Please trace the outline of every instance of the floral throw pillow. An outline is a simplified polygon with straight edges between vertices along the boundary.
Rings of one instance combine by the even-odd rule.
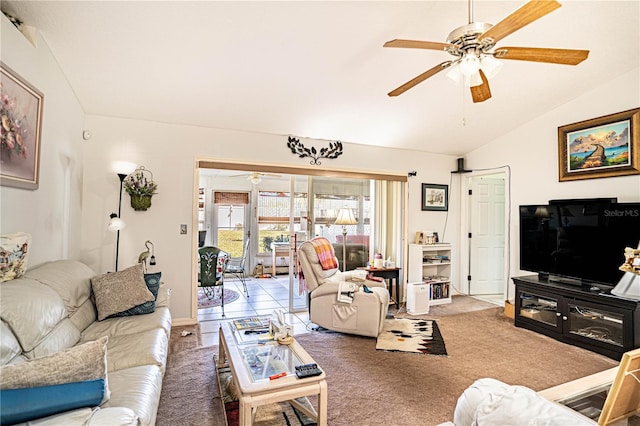
[[[217,274],[216,275],[223,273],[226,269],[226,267],[229,261],[229,257],[225,252],[221,252],[218,254],[217,261],[216,270]]]
[[[27,261],[31,240],[31,235],[23,232],[0,235],[0,282],[10,281],[23,275],[27,269]]]

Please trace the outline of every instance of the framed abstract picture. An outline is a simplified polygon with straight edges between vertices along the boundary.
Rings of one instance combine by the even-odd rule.
[[[0,180],[0,185],[29,189],[37,189],[39,182],[40,148],[43,104],[43,94],[0,61],[0,159],[1,163]]]
[[[423,183],[422,186],[422,210],[425,211],[431,210],[440,211],[448,211],[448,185],[429,184]]]
[[[640,108],[638,108],[563,126],[558,128],[558,139],[559,181],[566,181],[640,174],[640,159],[639,155],[640,145]]]

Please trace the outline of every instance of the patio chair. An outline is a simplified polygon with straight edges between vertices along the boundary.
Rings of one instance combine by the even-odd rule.
[[[242,282],[244,292],[247,298],[249,297],[248,290],[247,291],[245,272],[246,274],[245,268],[247,256],[249,249],[250,240],[251,239],[247,238],[243,250],[241,257],[237,258],[230,258],[226,266],[225,273],[231,274]]]
[[[200,270],[198,286],[202,288],[206,296],[209,300],[213,300],[219,295],[221,301],[222,315],[225,318],[224,305],[224,273],[230,256],[225,252],[216,247],[210,246],[199,248]]]

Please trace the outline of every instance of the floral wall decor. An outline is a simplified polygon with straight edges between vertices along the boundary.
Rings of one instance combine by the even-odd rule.
[[[343,151],[342,143],[339,141],[329,143],[329,147],[322,148],[318,151],[315,147],[307,148],[297,139],[289,136],[287,146],[293,154],[297,155],[301,158],[311,157],[310,165],[321,165],[320,158],[334,159],[342,155]]]
[[[141,166],[125,178],[124,183],[124,188],[131,198],[131,206],[137,211],[146,211],[151,205],[151,197],[157,193],[157,185],[154,181],[152,172],[148,170],[143,166]]]
[[[4,186],[9,186],[27,189],[37,189],[39,182],[39,164],[43,101],[43,94],[20,77],[4,64],[0,62],[0,161],[2,165],[0,175],[0,183]]]

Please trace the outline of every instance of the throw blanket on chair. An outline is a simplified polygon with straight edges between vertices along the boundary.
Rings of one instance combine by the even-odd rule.
[[[299,259],[299,255],[296,258],[296,267],[298,276],[299,288],[299,296],[306,294],[309,290],[307,282],[304,276],[304,274],[301,263]]]
[[[323,237],[318,237],[320,238],[315,238],[310,241],[314,248],[319,259],[322,269],[325,270],[334,269],[338,267],[337,259],[335,256],[333,248],[329,240]]]

